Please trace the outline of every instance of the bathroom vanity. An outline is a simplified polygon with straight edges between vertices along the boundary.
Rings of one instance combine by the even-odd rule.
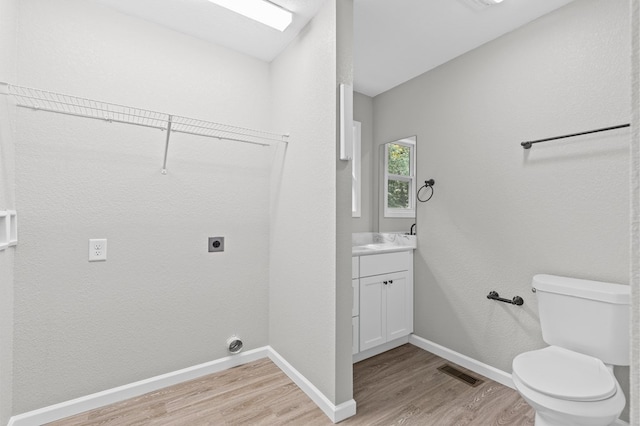
[[[417,245],[415,236],[400,234],[360,233],[352,236],[352,284],[353,292],[352,325],[353,335],[352,348],[355,363],[405,343],[413,329],[413,251]]]

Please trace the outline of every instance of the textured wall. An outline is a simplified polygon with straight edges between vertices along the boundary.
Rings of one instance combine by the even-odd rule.
[[[235,332],[242,336],[248,349],[268,344],[269,186],[270,151],[256,146],[174,134],[169,151],[168,175],[160,175],[165,134],[156,130],[20,109],[17,115],[16,182],[20,221],[20,243],[15,262],[15,338],[14,414],[226,356],[225,339]],[[91,2],[76,0],[26,0],[19,3],[19,84],[254,128],[269,129],[269,68],[268,64],[119,13]],[[108,238],[108,261],[87,263],[88,238]],[[226,252],[207,254],[207,236],[226,236]]]
[[[13,357],[13,311],[14,255],[16,248],[11,248],[0,251],[0,424],[6,424],[12,413]],[[12,209],[16,208],[15,199],[15,172],[13,126],[12,117],[14,109],[6,96],[0,95],[0,210]],[[15,81],[16,39],[15,35],[16,27],[16,16],[17,0],[0,0],[0,82],[10,82]]]
[[[336,280],[337,263],[336,258],[336,138],[337,124],[336,109],[337,101],[336,0],[328,0],[292,44],[271,63],[274,125],[288,130],[291,134],[291,142],[286,150],[278,153],[274,167],[271,225],[271,239],[269,335],[270,344],[322,392],[332,401],[336,401]]]
[[[361,122],[361,217],[352,219],[352,232],[371,232],[377,228],[377,224],[374,220],[374,207],[372,199],[373,187],[373,181],[377,173],[377,169],[374,165],[373,160],[373,98],[356,92],[354,94],[354,120]]]
[[[352,268],[351,259],[352,205],[351,200],[352,166],[350,161],[339,160],[339,143],[335,143],[336,178],[336,260],[335,289],[336,340],[335,361],[335,392],[334,403],[339,404],[352,400],[353,392],[352,329],[352,304],[353,291],[351,287],[351,274]],[[336,2],[336,74],[337,82],[353,86],[353,0],[341,0]],[[339,131],[336,127],[336,140],[339,140]]]
[[[415,334],[508,372],[515,354],[543,346],[535,298],[530,289],[531,277],[538,272],[628,284],[629,276],[629,129],[622,130],[533,146],[530,151],[523,151],[518,142],[630,122],[629,6],[627,1],[602,1],[580,0],[374,98],[374,142],[383,142],[405,134],[418,134],[418,181],[433,177],[437,183],[434,199],[418,207],[418,248],[415,258]],[[504,297],[522,296],[526,303],[520,308],[486,300],[488,291],[496,290]],[[616,372],[625,387],[629,369],[621,368]]]
[[[631,216],[632,220],[631,259],[631,279],[633,304],[632,317],[632,332],[630,390],[630,425],[640,425],[640,280],[640,6],[638,2],[631,2],[632,20],[631,24],[632,30],[632,126],[633,132],[631,148]]]

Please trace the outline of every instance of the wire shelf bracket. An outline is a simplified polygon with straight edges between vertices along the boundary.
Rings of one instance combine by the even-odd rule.
[[[276,143],[288,143],[289,134],[280,134],[180,116],[85,98],[0,82],[0,94],[10,95],[16,100],[16,105],[20,107],[106,121],[141,126],[166,131],[164,158],[162,169],[163,174],[167,174],[167,163],[170,138],[172,133],[181,133],[262,146],[270,146]]]

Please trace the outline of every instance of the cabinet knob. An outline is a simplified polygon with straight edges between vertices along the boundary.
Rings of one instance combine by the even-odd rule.
[[[386,285],[388,284],[388,281],[383,281],[383,284]]]
[[[392,284],[393,282],[393,280],[389,280],[389,284]]]

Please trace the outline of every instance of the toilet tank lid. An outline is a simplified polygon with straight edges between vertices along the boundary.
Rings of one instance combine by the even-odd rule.
[[[616,304],[630,304],[630,286],[626,285],[573,278],[542,274],[533,276],[532,287],[538,291],[560,294],[588,299],[596,300]]]

